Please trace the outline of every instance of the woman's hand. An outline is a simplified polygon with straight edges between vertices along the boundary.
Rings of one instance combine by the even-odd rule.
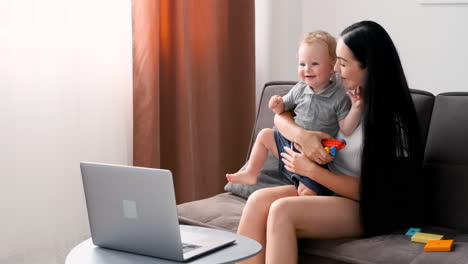
[[[314,162],[312,161],[302,152],[298,153],[287,147],[285,147],[286,153],[281,153],[283,163],[285,164],[285,168],[289,171],[298,174],[308,177],[312,175],[316,174],[317,170],[323,169]]]
[[[298,143],[301,147],[301,151],[312,161],[314,161],[320,164],[325,164],[333,160],[333,156],[329,155],[324,149],[321,143],[322,139],[328,139],[332,137],[326,133],[315,131],[306,131],[304,130],[300,139]]]

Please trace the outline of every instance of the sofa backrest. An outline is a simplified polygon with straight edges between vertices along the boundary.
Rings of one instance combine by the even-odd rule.
[[[429,128],[425,152],[424,168],[426,183],[426,194],[425,199],[426,219],[430,224],[452,228],[468,233],[468,116],[468,92],[459,92],[457,93],[443,93],[436,96]]]
[[[265,128],[269,128],[273,127],[274,123],[273,124],[274,113],[269,109],[268,104],[270,98],[274,95],[279,95],[283,96],[298,82],[290,81],[275,81],[273,82],[269,82],[264,85],[259,102],[256,119],[247,156],[247,160],[256,138],[261,129]]]
[[[426,91],[411,89],[411,93],[412,97],[418,117],[419,123],[421,130],[421,138],[424,145],[426,144],[427,135],[430,123],[431,116],[433,108],[434,100],[435,98],[433,94]]]

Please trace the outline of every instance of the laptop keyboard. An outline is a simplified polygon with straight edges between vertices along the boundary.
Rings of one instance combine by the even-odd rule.
[[[201,247],[202,246],[194,245],[195,244],[182,243],[183,249],[183,253],[186,253],[193,250]]]

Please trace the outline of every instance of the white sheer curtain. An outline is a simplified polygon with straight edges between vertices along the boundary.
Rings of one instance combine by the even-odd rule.
[[[79,160],[125,164],[130,164],[132,160],[132,58],[131,1],[97,0],[0,0],[0,9],[0,218],[0,264],[63,264],[68,250],[90,236],[79,167]]]

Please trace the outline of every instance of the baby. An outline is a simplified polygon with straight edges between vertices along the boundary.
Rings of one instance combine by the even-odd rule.
[[[361,117],[359,109],[355,109],[341,84],[340,79],[335,75],[333,70],[336,59],[335,49],[337,44],[335,38],[325,31],[315,31],[306,34],[299,47],[298,54],[298,74],[300,81],[283,97],[276,95],[269,100],[269,108],[276,114],[280,114],[285,111],[294,110],[295,115],[294,119],[297,124],[306,130],[319,131],[335,136],[339,130],[346,136],[351,135],[359,124]],[[233,183],[248,184],[255,184],[259,173],[268,156],[269,150],[278,158],[279,154],[284,151],[286,145],[294,150],[294,143],[285,138],[276,130],[268,128],[260,131],[256,139],[246,169],[233,174],[226,174],[228,181]],[[279,158],[279,167],[281,171],[291,178],[298,190],[298,195],[329,195],[334,194],[329,189],[307,177],[292,173],[285,169],[283,162]]]

